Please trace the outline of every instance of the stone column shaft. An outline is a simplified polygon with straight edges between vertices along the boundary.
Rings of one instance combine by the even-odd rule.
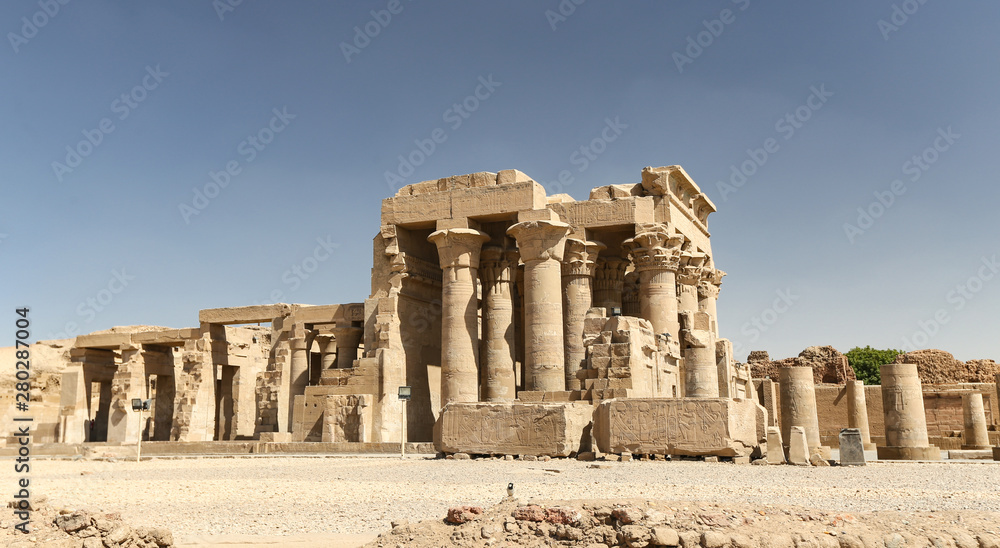
[[[357,358],[359,345],[364,335],[364,328],[348,326],[337,326],[332,331],[335,337],[336,353],[336,368],[343,369],[352,368],[354,363]]]
[[[586,350],[583,343],[584,320],[593,303],[592,282],[594,276],[597,253],[606,247],[599,242],[586,241],[575,239],[567,239],[565,257],[562,266],[562,273],[564,289],[563,296],[565,351],[565,367],[566,387],[570,390],[580,389],[581,382],[576,373],[581,369],[586,358]]]
[[[666,225],[654,224],[650,225],[637,225],[635,237],[624,242],[623,246],[629,254],[639,276],[640,310],[641,317],[650,321],[656,334],[668,333],[674,340],[678,340],[680,328],[678,318],[676,283],[676,272],[679,265],[680,248],[686,238],[682,235],[674,234]]]
[[[593,287],[593,296],[594,306],[605,308],[608,316],[612,315],[612,308],[623,308],[623,285],[625,273],[630,261],[617,257],[599,257],[594,274]]]
[[[848,380],[846,384],[847,407],[848,413],[848,428],[857,428],[860,432],[863,445],[867,449],[872,449],[873,445],[871,441],[865,391],[863,381],[855,380]]]
[[[562,391],[566,389],[562,300],[561,266],[569,225],[563,222],[542,220],[521,222],[510,227],[507,233],[516,239],[522,260],[525,265],[525,347],[526,369],[530,370],[530,390],[541,391]]]
[[[886,447],[878,447],[879,459],[899,459],[908,460],[929,459],[940,460],[940,449],[929,445],[921,385],[915,364],[885,364],[880,369],[886,442]]]
[[[296,336],[290,339],[289,342],[291,353],[289,365],[289,369],[288,418],[288,432],[291,432],[293,428],[293,413],[295,396],[300,396],[305,394],[305,390],[308,385],[308,352],[307,341],[303,332],[300,336]]]
[[[498,246],[488,246],[482,250],[480,273],[482,281],[483,306],[482,315],[482,349],[481,353],[482,373],[482,400],[487,401],[506,401],[516,399],[515,352],[514,308],[512,298],[512,272],[518,261],[516,252],[504,250]]]
[[[810,455],[821,447],[815,391],[813,379],[813,369],[808,366],[779,367],[780,408],[781,412],[780,421],[783,440],[790,440],[791,427],[799,426],[805,429],[807,443],[809,447]]]
[[[438,246],[440,266],[443,272],[442,299],[442,326],[441,403],[442,407],[452,402],[478,402],[478,360],[479,356],[477,295],[476,282],[481,244],[489,240],[489,236],[474,229],[462,228],[451,228],[436,231],[427,238]]]
[[[988,449],[991,447],[988,435],[985,413],[983,398],[982,393],[967,393],[962,396],[963,404],[964,440],[963,449]]]

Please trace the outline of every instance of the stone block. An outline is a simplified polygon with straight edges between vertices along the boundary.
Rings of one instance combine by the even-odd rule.
[[[496,178],[496,184],[508,184],[524,182],[532,182],[533,180],[527,174],[515,169],[510,169],[508,170],[502,170],[497,173]]]
[[[860,429],[854,428],[841,429],[839,436],[839,452],[840,456],[839,463],[842,466],[865,466],[864,445]]]
[[[450,403],[442,409],[440,433],[435,443],[436,450],[447,453],[465,452],[472,454],[516,454],[537,456],[542,455],[565,457],[582,449],[584,432],[592,420],[593,408],[589,403],[514,403],[501,402],[491,403],[480,402],[476,403]]]
[[[633,453],[699,456],[711,455],[722,456],[749,456],[757,445],[756,420],[756,406],[748,400],[739,401],[717,398],[636,398],[602,401],[595,412],[594,435],[600,451],[611,453],[629,451]],[[606,394],[617,390],[606,390]]]
[[[800,426],[791,426],[790,433],[788,457],[788,462],[793,465],[810,466],[810,454],[807,442],[805,428]]]
[[[776,427],[767,427],[767,460],[768,464],[785,464],[786,462],[782,441],[780,428]]]

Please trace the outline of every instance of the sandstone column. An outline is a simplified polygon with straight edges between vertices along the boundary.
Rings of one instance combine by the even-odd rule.
[[[863,381],[855,380],[847,380],[846,385],[847,408],[848,414],[848,428],[857,428],[860,432],[862,442],[865,450],[874,450],[875,446],[871,441],[865,391]]]
[[[139,425],[140,413],[132,410],[131,403],[132,398],[147,399],[147,391],[145,369],[145,358],[142,346],[124,342],[120,347],[122,359],[121,364],[117,368],[111,384],[112,388],[111,415],[110,413],[107,441],[111,443],[137,443],[140,429],[145,430],[145,425]],[[145,417],[148,418],[149,414],[145,412]]]
[[[640,316],[650,321],[656,334],[667,333],[676,341],[679,336],[679,328],[676,286],[676,273],[678,266],[681,246],[686,238],[682,235],[673,233],[666,224],[636,224],[636,236],[622,243],[627,251],[639,275],[640,309]]]
[[[726,273],[713,267],[703,268],[701,279],[698,285],[698,306],[699,310],[708,314],[711,319],[713,333],[718,337],[719,333],[718,323],[717,304],[718,297],[722,280]]]
[[[525,265],[525,295],[524,299],[525,315],[525,344],[526,374],[529,378],[528,390],[543,391],[562,391],[566,389],[561,280],[561,266],[569,224],[554,220],[523,221],[510,227],[507,233],[516,239],[522,261]]]
[[[577,378],[577,372],[581,369],[586,358],[586,350],[583,342],[584,320],[593,303],[592,282],[595,272],[597,254],[605,247],[603,243],[576,239],[567,239],[564,260],[562,264],[564,318],[565,356],[565,368],[566,386],[568,390],[578,390],[582,381]]]
[[[818,452],[827,457],[828,450],[824,451],[820,439],[817,409],[815,394],[813,368],[808,366],[779,367],[780,413],[780,421],[783,440],[791,440],[791,428],[796,426],[804,428],[810,456]]]
[[[632,271],[625,274],[622,286],[621,301],[621,315],[626,316],[641,317],[641,310],[639,282],[639,276],[637,272]],[[607,312],[611,315],[611,310]]]
[[[680,343],[684,360],[684,375],[685,397],[694,398],[715,398],[720,397],[719,379],[719,369],[716,357],[716,340],[711,330],[710,319],[707,313],[693,311],[683,311],[679,314],[682,321],[680,336]]]
[[[628,260],[618,257],[598,257],[594,275],[594,307],[604,307],[608,316],[612,315],[612,308],[623,308],[622,295],[625,272],[629,264]]]
[[[961,449],[990,449],[991,447],[989,440],[986,421],[983,398],[982,393],[967,393],[962,395],[963,407],[964,431],[964,442]]]
[[[478,318],[476,281],[481,245],[489,240],[489,236],[477,230],[466,228],[448,228],[433,232],[427,239],[437,245],[440,264],[443,271],[442,306],[441,407],[451,402],[478,402]]]
[[[317,336],[316,339],[320,346],[321,352],[321,370],[335,368],[337,361],[337,338],[325,335]]]
[[[505,251],[501,246],[488,246],[483,248],[481,255],[480,273],[482,284],[483,305],[482,310],[482,401],[506,401],[515,399],[516,394],[515,359],[515,345],[514,312],[512,297],[512,272],[518,261],[517,251]]]
[[[681,254],[680,265],[676,274],[678,301],[678,313],[699,311],[698,285],[702,275],[702,266],[706,257],[701,253],[690,253],[686,252]]]
[[[886,441],[886,446],[877,448],[879,459],[923,460],[940,460],[940,448],[929,445],[921,384],[915,364],[885,364],[880,369]]]
[[[289,367],[290,373],[288,399],[288,432],[293,431],[293,415],[295,396],[303,396],[308,385],[308,343],[302,326],[297,325],[293,327],[293,337],[288,340],[291,352]]]
[[[361,340],[364,335],[364,329],[359,327],[354,327],[349,325],[341,326],[339,325],[331,330],[335,337],[336,353],[336,368],[341,369],[345,369],[352,368],[354,363],[358,356],[358,350]]]

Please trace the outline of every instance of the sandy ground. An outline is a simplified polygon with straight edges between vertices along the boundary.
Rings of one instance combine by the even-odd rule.
[[[653,501],[696,501],[751,505],[793,505],[825,511],[866,512],[888,510],[907,512],[954,510],[1000,511],[1000,462],[936,463],[875,463],[862,468],[769,466],[692,462],[587,463],[570,460],[535,462],[492,460],[455,461],[413,456],[401,461],[398,457],[260,457],[180,459],[155,458],[147,461],[34,460],[30,477],[34,493],[47,495],[52,506],[120,513],[132,525],[170,528],[180,546],[358,546],[387,530],[393,520],[443,519],[448,507],[462,504],[490,506],[504,499],[508,482],[514,483],[516,497],[525,501],[580,499],[643,499]],[[0,481],[13,488],[16,481],[11,466],[3,466]]]

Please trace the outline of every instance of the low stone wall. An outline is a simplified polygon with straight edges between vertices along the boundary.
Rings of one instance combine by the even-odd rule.
[[[987,423],[994,428],[1000,423],[1000,410],[998,406],[996,385],[992,383],[962,383],[937,385],[927,384],[922,386],[929,441],[942,449],[959,449],[961,445],[961,433],[964,429],[961,394],[965,391],[974,390],[983,394]],[[821,444],[837,448],[840,429],[848,427],[846,385],[818,384],[815,389]],[[867,385],[865,391],[869,424],[872,441],[879,445],[884,444],[884,422],[881,385]],[[761,389],[765,382],[761,379],[755,379],[754,383],[761,404],[773,408],[780,425],[780,390],[775,386],[773,403],[765,398],[766,390]],[[989,434],[991,443],[995,445],[1000,443],[1000,431],[991,430]]]

